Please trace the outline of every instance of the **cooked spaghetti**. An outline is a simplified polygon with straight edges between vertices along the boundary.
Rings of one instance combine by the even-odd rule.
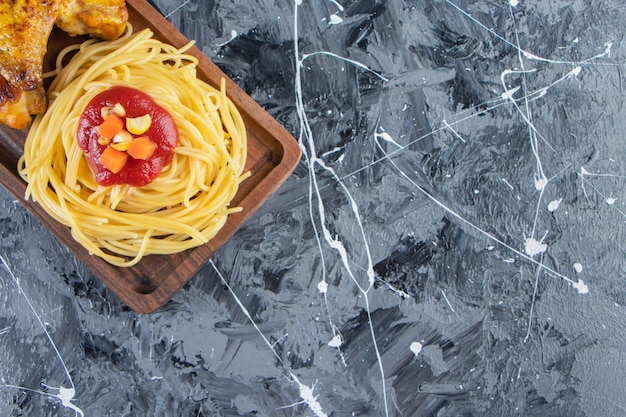
[[[197,59],[186,53],[191,43],[179,49],[156,40],[148,29],[133,34],[130,24],[125,34],[116,41],[89,40],[79,45],[66,48],[58,57],[55,77],[48,91],[50,103],[46,113],[36,118],[27,136],[23,156],[18,167],[21,175],[28,183],[26,197],[38,202],[53,218],[71,228],[71,235],[92,254],[100,257],[112,264],[124,267],[135,265],[143,256],[151,254],[171,254],[204,244],[214,237],[232,213],[241,209],[230,205],[243,178],[247,147],[245,127],[241,115],[226,95],[224,80],[219,90],[196,78]],[[104,186],[97,184],[93,171],[77,143],[77,125],[83,111],[91,99],[103,91],[114,86],[132,87],[147,93],[175,119],[179,134],[179,141],[171,161],[151,183],[138,187],[122,184]]]

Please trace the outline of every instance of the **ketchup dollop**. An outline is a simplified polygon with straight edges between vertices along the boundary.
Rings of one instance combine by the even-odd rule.
[[[171,161],[178,142],[179,132],[174,119],[169,112],[155,102],[149,94],[134,88],[122,86],[115,86],[107,89],[95,96],[85,108],[79,120],[77,135],[78,144],[84,153],[94,173],[97,183],[103,186],[122,184],[140,187],[151,183]],[[134,159],[130,156],[123,168],[118,173],[113,173],[100,163],[101,156],[107,146],[98,143],[98,128],[103,122],[101,108],[115,106],[118,102],[126,111],[126,117],[132,118],[150,114],[152,119],[151,127],[141,136],[146,136],[157,145],[155,150],[151,157],[145,160]]]

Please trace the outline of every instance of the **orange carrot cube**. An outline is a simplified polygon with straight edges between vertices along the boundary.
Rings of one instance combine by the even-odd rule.
[[[128,156],[125,152],[119,151],[109,146],[104,151],[101,155],[100,162],[101,164],[115,174],[121,171],[126,163]]]
[[[128,154],[135,159],[146,160],[150,158],[154,153],[156,149],[156,144],[148,138],[144,136],[140,136],[142,137],[135,138],[127,151]]]
[[[123,129],[124,125],[124,120],[118,116],[114,114],[109,114],[102,124],[98,128],[98,132],[99,136],[103,137],[110,140],[118,133]]]

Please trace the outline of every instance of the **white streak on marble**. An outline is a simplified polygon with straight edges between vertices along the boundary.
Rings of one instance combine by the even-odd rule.
[[[411,295],[399,289],[388,283],[383,281],[383,284],[394,293],[398,296],[403,299],[408,299],[412,298]]]
[[[399,148],[402,148],[402,145],[395,141],[392,136],[387,133],[387,132],[384,131],[380,133],[375,133],[375,138],[380,139],[384,140],[384,141],[392,144]]]
[[[321,243],[320,234],[327,245],[335,251],[340,258],[345,270],[363,297],[373,348],[376,356],[381,379],[382,400],[386,416],[389,416],[385,372],[371,316],[369,293],[375,282],[375,274],[369,246],[357,204],[350,192],[336,172],[321,159],[317,156],[314,135],[307,118],[302,93],[301,71],[304,66],[304,61],[318,55],[326,55],[351,64],[357,67],[374,74],[384,81],[388,80],[361,63],[329,52],[323,51],[300,55],[299,42],[295,41],[294,46],[294,52],[296,65],[295,72],[296,107],[300,125],[300,131],[298,142],[309,171],[309,188],[308,195],[310,216],[316,236],[323,268],[325,269],[324,255]],[[317,180],[316,168],[321,169],[330,174],[339,186],[347,199],[362,240],[362,248],[367,258],[367,266],[363,267],[367,280],[367,285],[363,285],[358,278],[358,271],[353,271],[352,263],[348,252],[340,237],[332,235],[327,225],[326,210]],[[298,19],[298,7],[294,9],[294,39],[300,39]],[[319,223],[315,219],[315,212],[319,217]],[[326,282],[324,269],[323,281]],[[296,6],[301,4],[296,0]]]
[[[456,312],[449,300],[444,290],[441,290],[442,295],[444,298],[449,307],[452,311],[456,313]]]
[[[598,173],[590,173],[585,167],[581,167],[579,172],[577,174],[581,180],[581,188],[586,199],[590,204],[590,199],[586,187],[587,186],[591,187],[595,192],[603,198],[603,199],[612,209],[617,211],[622,217],[626,217],[626,213],[614,204],[617,200],[613,201],[614,197],[611,197],[606,195],[596,187],[591,182],[587,177],[594,177],[608,179],[626,179],[626,176],[616,174]]]
[[[506,179],[504,178],[502,178],[502,180],[513,192],[514,188],[513,185]]]
[[[562,64],[575,65],[572,69],[557,80],[533,93],[543,97],[549,89],[567,79],[579,76],[582,70],[581,64],[588,63],[611,55],[612,42],[606,42],[604,51],[596,55],[579,62],[558,61],[540,57],[525,50],[521,46],[516,32],[516,43],[514,44],[483,24],[450,0],[445,1],[482,28],[486,30],[495,37],[518,50],[519,61],[521,66],[521,71],[506,70],[501,75],[501,82],[505,92],[510,90],[505,81],[506,76],[515,73],[521,75],[524,88],[526,91],[525,77],[529,72],[525,70],[523,58],[554,64]],[[526,107],[526,112],[522,111],[510,94],[506,96],[510,101],[528,125],[532,148],[535,155],[537,170],[535,180],[535,187],[540,191],[533,230],[533,236],[536,228],[539,204],[549,181],[544,173],[537,147],[537,137],[541,137],[544,142],[549,145],[538,132],[533,122],[528,100],[529,94],[525,95],[524,100]],[[574,281],[563,274],[557,273],[556,275],[571,284],[581,295],[590,292],[587,286],[582,280]],[[544,253],[544,244],[539,245],[533,244],[537,241],[526,239],[527,252],[533,254]],[[541,262],[531,261],[538,266],[537,275],[542,267],[554,275],[555,271],[547,268]],[[588,172],[582,166],[579,175],[585,181],[584,175]],[[528,260],[533,257],[529,254],[523,257]],[[468,220],[461,219],[474,227]],[[511,11],[511,18],[515,23],[514,17]]]
[[[539,279],[541,268],[542,267],[538,267],[535,274],[535,280],[531,302],[529,313],[527,329],[526,337],[525,335],[524,339],[524,343],[526,343],[530,337],[532,326],[532,321],[538,289]]]
[[[84,416],[82,410],[70,402],[74,400],[75,390],[75,386],[68,369],[58,349],[40,316],[37,312],[33,304],[24,291],[18,278],[12,271],[4,257],[0,255],[0,259],[4,267],[27,303],[29,307],[46,336],[61,364],[67,377],[70,387],[68,388],[61,386],[59,388],[49,387],[52,389],[58,390],[60,394],[54,395],[50,394],[28,388],[7,384],[4,386],[38,393],[50,397],[58,399],[64,407],[68,408],[74,411],[76,415]]]
[[[328,0],[329,2],[333,4],[337,7],[339,11],[344,11],[344,7],[341,4],[334,0]],[[298,4],[300,4],[299,2]]]
[[[466,141],[456,130],[451,127],[445,119],[442,120],[443,125],[453,133],[461,142],[466,143]]]
[[[553,64],[572,65],[577,65],[599,59],[605,57],[610,57],[611,52],[612,42],[606,42],[604,51],[590,58],[588,58],[582,61],[574,61],[556,60],[542,57],[521,48],[478,20],[459,6],[450,0],[445,0],[447,4],[454,8],[467,18],[497,39],[510,46],[518,50],[525,58],[536,61]]]
[[[299,64],[302,65],[304,61],[312,57],[319,55],[325,55],[333,57],[340,60],[351,64],[367,72],[371,73],[385,82],[389,81],[387,78],[381,75],[367,66],[359,62],[336,54],[331,52],[325,51],[318,51],[311,53],[307,54],[303,54],[301,58],[298,59]]]
[[[541,266],[544,270],[557,277],[573,285],[577,283],[565,275],[543,264],[517,249],[508,244],[493,234],[483,229],[466,218],[439,200],[414,180],[396,164],[391,155],[386,153],[385,149],[377,143],[378,147],[398,173],[417,189],[421,193],[446,212],[461,222],[485,237],[525,260],[536,266]],[[509,262],[516,262],[512,258]]]
[[[238,37],[238,34],[236,30],[231,30],[230,38],[226,41],[221,43],[216,44],[216,46],[220,46],[221,47],[226,45],[231,42]]]
[[[297,377],[276,351],[273,345],[261,330],[256,323],[247,309],[228,283],[221,272],[210,258],[209,263],[218,275],[222,283],[228,290],[243,313],[265,343],[291,378],[298,386],[301,397],[304,403],[314,412],[317,417],[327,417],[327,415],[317,400],[317,397],[313,395],[313,388],[301,383]]]
[[[180,10],[190,2],[190,0],[186,0],[173,10],[163,17],[167,18],[166,19],[170,17],[174,14]]]

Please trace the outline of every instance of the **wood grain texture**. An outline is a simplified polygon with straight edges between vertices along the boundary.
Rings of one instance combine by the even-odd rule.
[[[215,238],[205,245],[169,256],[157,255],[146,256],[136,266],[128,268],[116,267],[97,257],[89,255],[87,251],[71,237],[69,228],[55,221],[37,204],[24,199],[26,185],[17,172],[17,163],[23,152],[23,146],[27,131],[17,131],[4,126],[0,127],[0,181],[14,197],[18,200],[105,283],[126,305],[140,313],[151,313],[163,305],[207,262],[210,257],[265,201],[289,176],[300,159],[300,148],[292,136],[261,107],[231,80],[196,47],[187,52],[199,58],[198,77],[219,89],[220,79],[225,78],[229,96],[240,111],[245,121],[248,135],[248,155],[246,168],[252,175],[242,183],[232,204],[243,207],[242,212],[231,215],[225,225]],[[189,41],[145,0],[127,0],[131,22],[136,32],[149,26],[154,32],[156,38],[176,46],[182,46]],[[81,42],[83,38],[72,38],[55,29],[50,39],[44,67],[51,67],[59,51],[66,45]]]

